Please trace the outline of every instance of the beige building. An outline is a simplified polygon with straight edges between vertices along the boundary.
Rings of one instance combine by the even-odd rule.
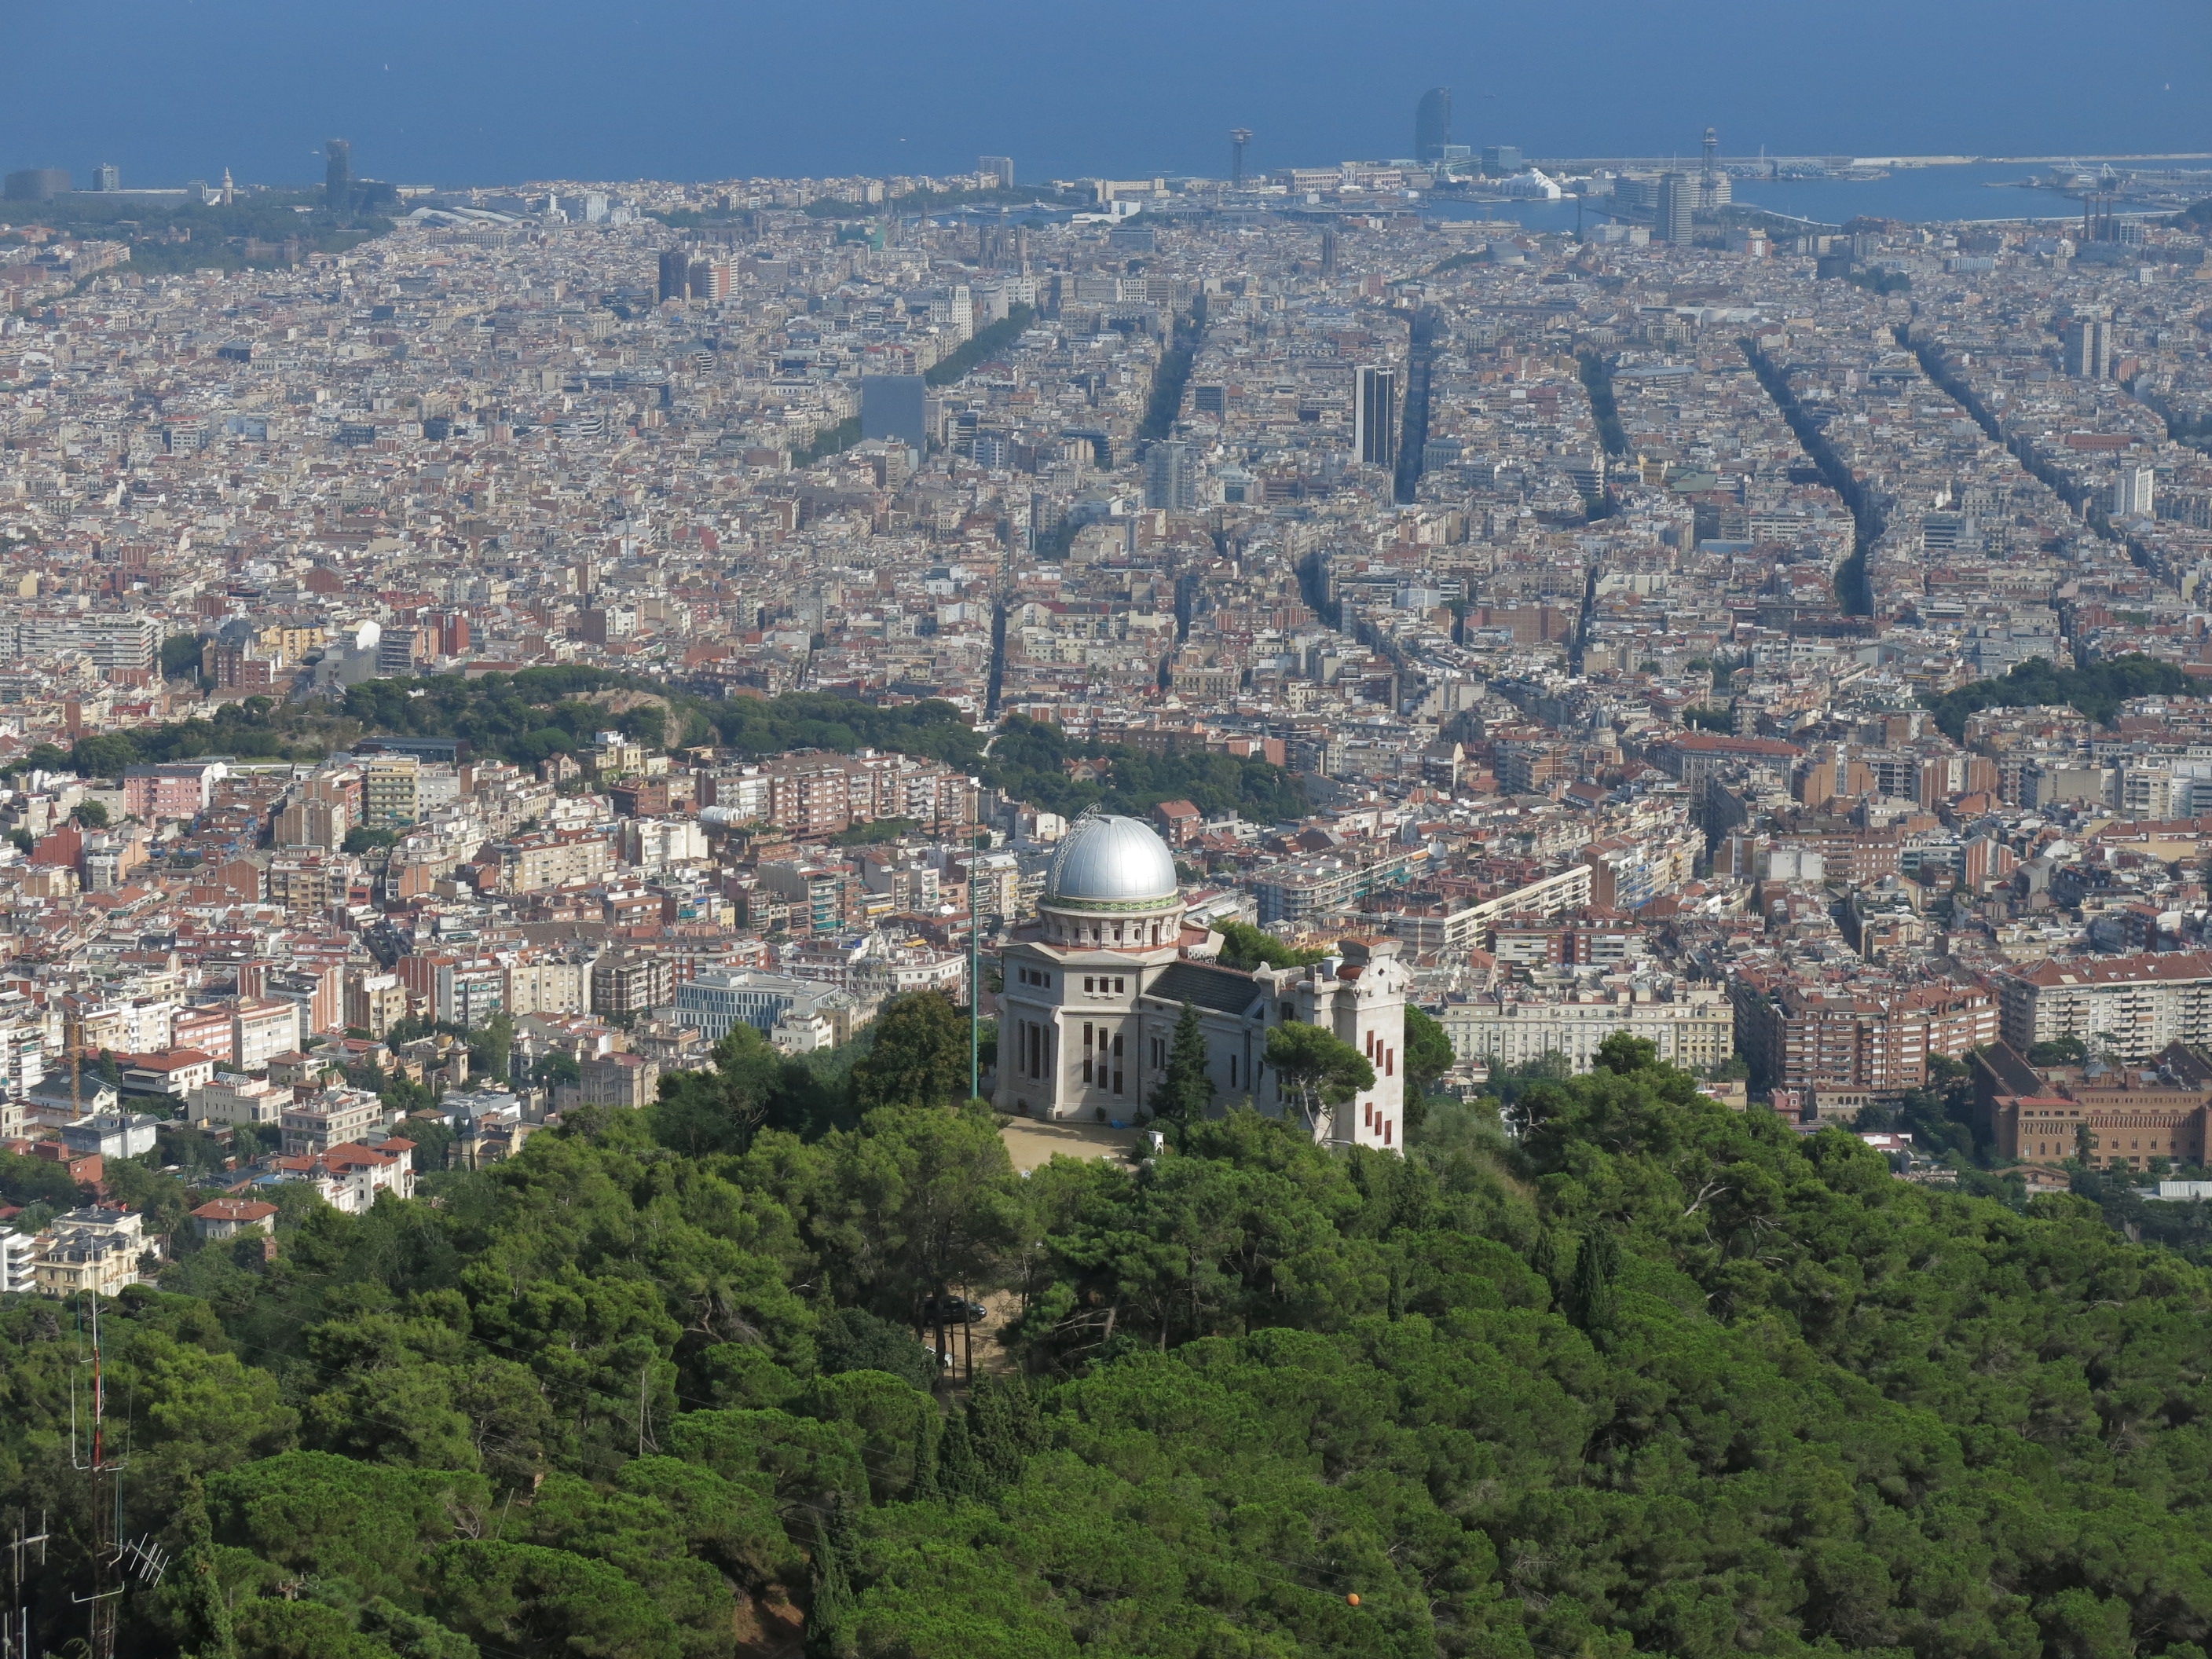
[[[287,1156],[315,1156],[355,1141],[381,1125],[383,1115],[381,1101],[368,1091],[342,1087],[325,1089],[284,1109],[282,1116],[282,1150]]]
[[[640,1108],[655,1101],[659,1069],[655,1062],[644,1055],[630,1053],[615,1053],[585,1059],[580,1064],[578,1091],[581,1104]]]
[[[58,1217],[33,1256],[33,1285],[39,1294],[64,1298],[89,1291],[111,1297],[141,1279],[140,1260],[149,1246],[143,1234],[143,1216],[137,1212],[93,1207],[72,1211]]]
[[[532,891],[574,882],[586,883],[598,879],[613,867],[613,850],[607,839],[590,831],[545,831],[498,843],[492,849],[498,860],[496,884],[498,891],[509,893]]]
[[[369,973],[356,969],[348,972],[344,991],[344,1024],[349,1029],[366,1031],[370,1037],[381,1039],[392,1025],[406,1018],[409,996],[405,987],[395,974]]]
[[[517,1017],[532,1013],[558,1015],[587,1012],[591,1006],[591,962],[580,957],[565,957],[532,952],[519,955],[507,964],[508,991],[505,1006],[509,1013]]]
[[[295,1096],[289,1087],[226,1073],[192,1090],[187,1098],[188,1112],[193,1120],[229,1124],[270,1124],[278,1122]]]
[[[353,860],[342,854],[308,851],[280,853],[270,862],[267,878],[269,902],[283,906],[292,915],[315,915],[346,902],[357,868]]]
[[[362,766],[363,823],[368,828],[398,830],[412,825],[419,819],[420,762],[413,756],[385,754],[371,757]]]

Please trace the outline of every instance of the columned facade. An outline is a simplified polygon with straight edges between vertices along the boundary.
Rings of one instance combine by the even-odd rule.
[[[1270,1030],[1285,1021],[1323,1024],[1370,1060],[1376,1085],[1310,1124],[1317,1140],[1398,1150],[1402,1145],[1402,1042],[1407,975],[1394,941],[1344,941],[1340,954],[1308,967],[1241,972],[1212,962],[1206,932],[1185,928],[1171,853],[1151,828],[1134,819],[1094,813],[1072,825],[1048,872],[1037,921],[1003,948],[996,1103],[1000,1110],[1045,1119],[1134,1124],[1150,1118],[1152,1097],[1164,1079],[1176,1027],[1186,1001],[1196,1007],[1206,1038],[1216,1113],[1247,1101],[1266,1115],[1305,1116],[1298,1101],[1281,1091],[1264,1058]]]

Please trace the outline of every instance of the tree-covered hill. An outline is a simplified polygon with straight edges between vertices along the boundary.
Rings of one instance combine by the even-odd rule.
[[[1261,823],[1302,817],[1310,809],[1296,775],[1261,758],[1211,752],[1146,755],[1125,746],[1080,741],[1052,725],[1012,714],[1006,719],[992,744],[985,781],[1019,799],[1072,817],[1095,804],[1119,811],[1141,812],[1165,800],[1188,799],[1210,816],[1233,811]],[[1069,763],[1086,760],[1105,762],[1105,777],[1076,776]]]
[[[1060,1161],[1018,1180],[987,1113],[945,1102],[895,1025],[854,1079],[860,1115],[793,1116],[787,1075],[740,1042],[724,1077],[678,1080],[662,1108],[589,1113],[490,1170],[437,1177],[437,1203],[389,1201],[357,1219],[307,1208],[277,1243],[209,1244],[108,1308],[106,1395],[131,1449],[121,1526],[176,1552],[163,1583],[125,1598],[125,1652],[210,1656],[682,1656],[789,1653],[801,1609],[807,1653],[921,1659],[1299,1656],[2156,1655],[2200,1659],[2212,1629],[2212,1277],[2169,1254],[2130,1245],[2071,1197],[2008,1206],[1902,1182],[1854,1138],[1728,1112],[1623,1037],[1595,1075],[1523,1090],[1516,1146],[1481,1105],[1438,1109],[1410,1158],[1329,1152],[1243,1110],[1196,1126],[1143,1168]],[[81,1625],[88,1488],[67,1446],[79,1309],[19,1297],[0,1307],[0,1508],[50,1511],[59,1542],[33,1592],[38,1641],[58,1653]],[[936,1362],[914,1339],[926,1299],[948,1285],[1009,1291],[1013,1311],[978,1345],[1007,1362],[973,1390],[923,1391]]]
[[[1072,738],[1056,727],[1012,715],[985,754],[984,739],[958,708],[939,700],[886,706],[834,694],[797,692],[770,699],[704,697],[637,677],[585,666],[556,666],[481,676],[373,680],[350,688],[339,703],[283,702],[257,697],[221,705],[213,716],[86,737],[68,751],[47,744],[29,751],[18,765],[112,776],[126,766],[222,753],[252,759],[312,760],[370,734],[462,738],[474,751],[527,766],[586,746],[605,728],[659,746],[720,746],[760,757],[808,748],[849,753],[866,748],[925,756],[969,773],[1016,799],[1072,815],[1095,803],[1139,812],[1161,801],[1187,798],[1210,814],[1236,811],[1263,823],[1298,817],[1309,809],[1294,775],[1263,759],[1208,753],[1154,756]],[[1104,778],[1075,777],[1068,763],[1086,759],[1103,763]]]
[[[2100,723],[2110,720],[2124,700],[2155,695],[2196,696],[2202,689],[2178,665],[2131,653],[2070,670],[2058,670],[2040,657],[2014,665],[2003,676],[1972,682],[1948,693],[1924,697],[1940,727],[1955,741],[1962,740],[1966,718],[1983,709],[1996,707],[2071,707]]]
[[[599,729],[613,729],[656,745],[721,745],[760,757],[809,747],[847,752],[872,747],[921,755],[972,771],[981,761],[982,740],[957,708],[935,701],[887,706],[823,693],[793,693],[773,699],[703,697],[642,678],[579,666],[528,668],[514,673],[368,681],[351,688],[336,705],[319,702],[279,702],[259,696],[221,705],[213,715],[87,737],[66,751],[48,745],[31,750],[21,764],[51,769],[68,764],[90,775],[111,775],[129,765],[223,753],[251,759],[312,760],[370,734],[434,736],[465,738],[474,751],[526,765],[587,745]],[[629,693],[619,714],[597,697]]]

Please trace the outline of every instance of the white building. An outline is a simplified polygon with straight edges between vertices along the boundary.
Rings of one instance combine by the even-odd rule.
[[[1151,1116],[1150,1097],[1164,1079],[1176,1024],[1186,1002],[1196,1008],[1206,1036],[1217,1109],[1248,1101],[1267,1115],[1303,1113],[1263,1060],[1270,1032],[1285,1023],[1320,1024],[1371,1060],[1376,1084],[1311,1125],[1317,1140],[1396,1149],[1402,1146],[1402,1047],[1407,975],[1395,941],[1346,942],[1341,955],[1309,967],[1243,972],[1204,960],[1204,934],[1187,930],[1170,850],[1152,829],[1134,818],[1092,813],[1073,824],[1052,859],[1038,902],[1038,919],[1004,948],[996,1104],[1001,1110],[1042,1118],[1137,1122]]]
[[[1662,1062],[1694,1070],[1724,1061],[1734,1050],[1734,1011],[1724,993],[1709,990],[1691,992],[1680,1001],[1556,1000],[1482,1001],[1449,1006],[1437,1017],[1457,1059],[1494,1066],[1525,1065],[1551,1052],[1565,1055],[1577,1073],[1588,1073],[1604,1039],[1619,1031],[1653,1042]]]
[[[112,1159],[137,1157],[155,1150],[158,1120],[151,1116],[119,1111],[94,1114],[63,1127],[60,1138],[73,1157],[96,1155]]]
[[[0,1233],[0,1294],[28,1294],[36,1288],[35,1261],[38,1247],[34,1235],[9,1231]]]
[[[264,1070],[272,1057],[300,1048],[303,1039],[300,1006],[283,999],[240,999],[234,1012],[234,1063],[246,1070]]]
[[[1559,200],[1563,193],[1559,185],[1539,169],[1531,167],[1524,172],[1508,178],[1498,187],[1500,194],[1513,199]]]
[[[736,1024],[749,1024],[767,1036],[796,1012],[802,1024],[831,988],[819,982],[756,970],[734,969],[702,969],[678,988],[672,1017],[676,1023],[699,1028],[710,1042],[719,1042]]]
[[[2179,952],[2042,962],[1998,980],[2003,1041],[2023,1053],[2034,1043],[2065,1037],[2077,1038],[2089,1052],[2131,1061],[2147,1059],[2175,1041],[2196,1046],[2212,1042],[2212,953]]]
[[[674,865],[703,860],[708,856],[705,832],[695,820],[686,817],[626,818],[617,830],[625,862],[657,874]]]

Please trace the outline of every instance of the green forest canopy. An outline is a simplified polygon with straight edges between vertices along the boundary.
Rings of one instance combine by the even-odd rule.
[[[1956,741],[1961,741],[1969,715],[1991,707],[2070,706],[2100,723],[2109,721],[2123,701],[2149,696],[2199,696],[2198,685],[2179,665],[2138,654],[2128,654],[2069,670],[2057,670],[2040,657],[2015,665],[2001,677],[1974,681],[1949,692],[1923,697],[1942,730]]]
[[[1123,746],[1079,741],[1057,726],[1010,714],[994,741],[984,781],[1015,798],[1070,817],[1093,804],[1124,812],[1142,812],[1167,799],[1188,799],[1211,817],[1236,811],[1247,818],[1264,823],[1300,818],[1310,810],[1296,775],[1263,759],[1208,752],[1149,756]],[[1068,763],[1084,758],[1110,761],[1108,781],[1071,776]]]
[[[338,214],[325,210],[320,190],[304,192],[247,192],[228,204],[82,191],[36,205],[37,222],[79,238],[130,241],[132,252],[129,266],[115,274],[167,274],[200,270],[276,266],[283,262],[276,255],[258,253],[249,261],[243,245],[249,240],[273,246],[295,238],[310,252],[342,252],[392,229],[392,220],[370,212]]]
[[[373,733],[461,738],[477,750],[525,765],[588,744],[599,729],[613,729],[656,745],[720,744],[759,756],[810,747],[849,752],[868,746],[929,757],[971,771],[981,763],[983,742],[958,708],[939,701],[888,706],[821,693],[794,693],[774,699],[705,697],[673,690],[662,684],[593,668],[558,666],[467,678],[458,675],[369,681],[351,688],[336,707],[318,702],[276,702],[259,697],[222,704],[213,716],[85,738],[69,752],[50,746],[32,750],[20,764],[50,769],[67,764],[92,775],[112,775],[128,765],[222,753],[258,759],[311,760]],[[649,693],[667,704],[646,703],[616,715],[592,694],[626,690]]]
[[[811,748],[848,753],[867,747],[939,759],[1018,799],[1071,816],[1093,803],[1137,812],[1164,800],[1188,798],[1211,816],[1235,811],[1263,823],[1299,817],[1308,810],[1295,776],[1262,759],[1208,752],[1158,756],[1071,738],[1059,728],[1011,715],[985,757],[982,738],[958,708],[939,700],[889,706],[832,694],[797,692],[771,699],[705,697],[597,668],[559,665],[481,676],[373,680],[351,688],[337,706],[255,698],[222,705],[214,716],[87,737],[68,751],[46,744],[24,756],[18,767],[74,768],[89,775],[113,776],[130,765],[224,753],[254,759],[311,760],[373,733],[463,738],[476,750],[526,766],[587,745],[599,729],[614,729],[657,746],[719,745],[760,757]],[[659,699],[615,714],[592,694],[643,690]],[[1066,763],[1085,757],[1110,762],[1108,781],[1071,777]]]
[[[1202,1124],[1139,1169],[1062,1159],[1017,1180],[988,1113],[932,1103],[883,1105],[847,1127],[698,1139],[702,1109],[586,1112],[494,1169],[441,1177],[440,1206],[384,1199],[364,1218],[311,1210],[265,1261],[258,1240],[204,1246],[108,1310],[109,1407],[133,1449],[121,1526],[175,1555],[158,1589],[134,1583],[122,1602],[125,1654],[702,1657],[790,1603],[811,1607],[808,1653],[994,1659],[1680,1655],[2146,1655],[2199,1659],[2212,1635],[2212,1276],[2167,1253],[2129,1243],[2072,1197],[2008,1206],[1899,1182],[1862,1143],[1705,1101],[1686,1076],[1620,1045],[1598,1073],[1524,1090],[1517,1146],[1480,1106],[1440,1107],[1410,1158],[1328,1151],[1246,1111]],[[0,1307],[0,1508],[47,1511],[58,1541],[32,1591],[38,1641],[55,1652],[82,1628],[88,1487],[67,1447],[76,1310],[17,1297]],[[936,1396],[885,1370],[830,1369],[884,1352],[882,1323],[914,1330],[921,1299],[947,1282],[1009,1294],[976,1346],[1014,1365],[966,1396]]]

